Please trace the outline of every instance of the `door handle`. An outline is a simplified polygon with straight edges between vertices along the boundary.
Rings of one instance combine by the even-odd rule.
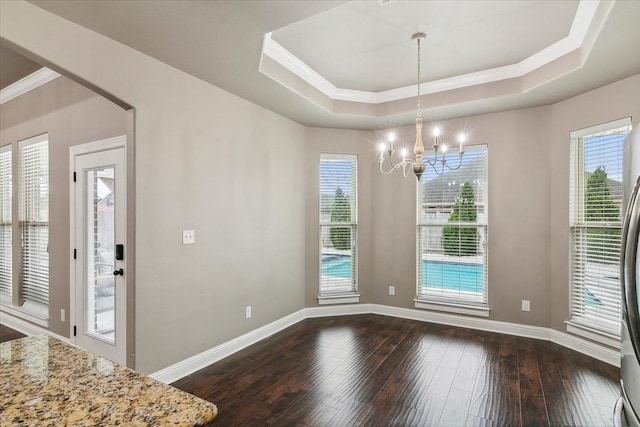
[[[122,268],[120,268],[120,269],[113,272],[114,277],[115,276],[119,276],[117,275],[123,276],[124,274],[124,272]]]

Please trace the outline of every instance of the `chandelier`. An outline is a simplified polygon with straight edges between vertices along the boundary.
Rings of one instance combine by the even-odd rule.
[[[420,46],[421,40],[426,38],[425,33],[420,32],[412,35],[411,39],[417,41],[417,102],[416,127],[416,138],[414,148],[415,160],[407,157],[407,149],[402,149],[401,153],[402,157],[402,161],[394,161],[395,148],[394,150],[395,134],[391,132],[387,135],[388,141],[388,145],[384,143],[380,143],[380,153],[379,162],[380,170],[384,175],[389,174],[398,169],[402,168],[403,174],[406,177],[411,166],[417,178],[419,181],[427,165],[434,169],[436,174],[440,175],[449,170],[456,170],[461,166],[464,153],[463,146],[465,139],[465,134],[460,134],[458,138],[459,147],[458,156],[458,162],[456,166],[452,167],[446,154],[448,148],[446,143],[440,143],[440,131],[438,127],[434,127],[433,132],[433,143],[432,147],[435,154],[432,161],[427,158],[423,160],[424,147],[422,139],[422,116],[420,102],[420,77],[421,65]],[[391,169],[385,171],[385,160],[388,159]]]

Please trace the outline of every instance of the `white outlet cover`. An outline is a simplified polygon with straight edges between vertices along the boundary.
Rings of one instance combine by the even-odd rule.
[[[183,245],[192,244],[196,243],[195,242],[195,230],[183,230],[182,235],[182,241]]]
[[[251,306],[247,306],[245,309],[245,315],[246,319],[247,319],[251,318],[252,314],[252,310]]]
[[[395,286],[389,286],[389,295],[395,295]]]
[[[528,300],[522,300],[522,311],[530,311],[530,301]]]

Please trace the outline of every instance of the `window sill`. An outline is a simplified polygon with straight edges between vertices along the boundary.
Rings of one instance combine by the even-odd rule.
[[[415,308],[437,311],[441,311],[474,316],[483,317],[489,317],[490,311],[489,307],[484,307],[469,305],[432,301],[427,301],[420,299],[414,299]]]
[[[42,316],[36,313],[29,312],[22,307],[8,306],[10,305],[0,304],[0,312],[6,312],[6,313],[21,319],[42,327],[47,328],[49,327],[49,319]]]
[[[616,349],[620,349],[621,345],[619,336],[596,329],[583,324],[577,323],[574,321],[565,321],[568,333],[580,336]]]
[[[360,294],[339,294],[337,295],[324,295],[318,296],[318,304],[321,305],[346,304],[359,303]]]

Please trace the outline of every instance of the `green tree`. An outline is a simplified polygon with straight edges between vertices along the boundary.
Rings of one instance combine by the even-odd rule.
[[[443,247],[445,254],[453,256],[468,256],[477,254],[477,248],[478,232],[475,227],[447,226],[443,228],[442,241]],[[462,185],[456,198],[452,213],[450,215],[448,222],[475,222],[477,218],[477,208],[475,202],[475,195],[471,183],[467,180]]]
[[[585,220],[588,222],[614,222],[619,221],[620,211],[610,194],[607,174],[604,166],[600,166],[588,177],[585,192]],[[619,230],[604,228],[600,228],[594,229],[592,228],[587,230],[587,255],[591,260],[606,261],[607,257],[605,253],[612,249],[617,252],[617,247],[620,234]]]
[[[330,218],[331,222],[351,222],[351,208],[349,200],[344,194],[342,189],[338,187],[335,192],[334,201],[331,209]],[[330,232],[330,239],[335,249],[346,250],[351,249],[351,229],[348,227],[331,227]]]

